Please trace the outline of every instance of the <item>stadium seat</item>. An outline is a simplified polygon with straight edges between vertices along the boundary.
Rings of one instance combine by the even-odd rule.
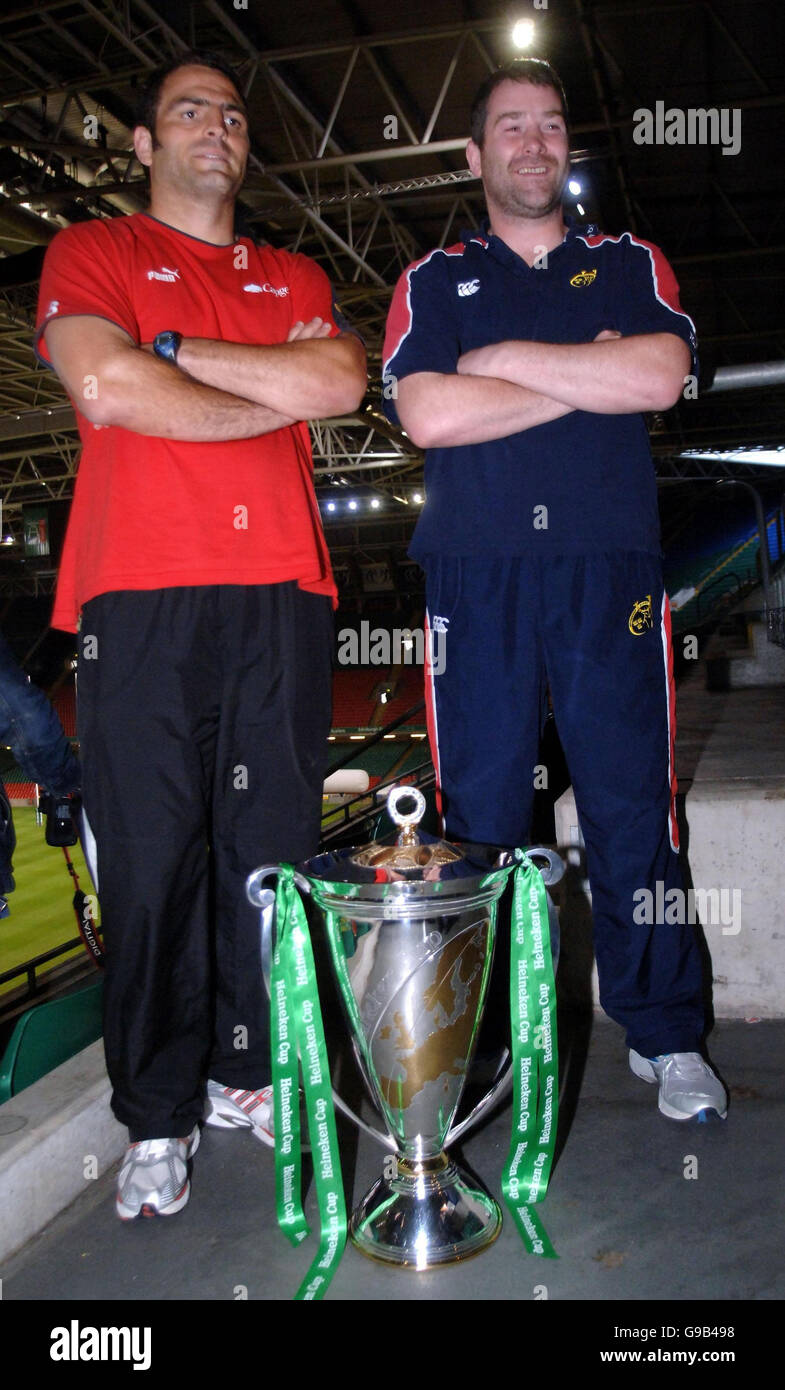
[[[85,989],[36,1006],[28,1010],[19,1018],[0,1064],[0,1104],[9,1099],[100,1038],[102,1034],[102,980]]]

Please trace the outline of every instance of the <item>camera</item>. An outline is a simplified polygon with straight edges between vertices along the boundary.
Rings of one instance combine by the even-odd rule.
[[[45,839],[47,844],[54,847],[67,847],[76,845],[78,841],[76,818],[81,805],[81,797],[76,793],[57,796],[44,792],[39,798],[39,806],[45,817]]]

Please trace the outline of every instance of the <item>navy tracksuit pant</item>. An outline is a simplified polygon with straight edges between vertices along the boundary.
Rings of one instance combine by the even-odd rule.
[[[528,843],[538,751],[548,689],[574,789],[592,890],[595,948],[603,1009],[626,1029],[628,1045],[645,1055],[697,1050],[704,1027],[699,953],[692,926],[642,922],[640,890],[682,888],[675,817],[673,752],[675,717],[669,613],[659,558],[644,552],[546,557],[436,557],[426,560],[428,620],[434,649],[427,684],[430,737],[449,837],[512,846]]]

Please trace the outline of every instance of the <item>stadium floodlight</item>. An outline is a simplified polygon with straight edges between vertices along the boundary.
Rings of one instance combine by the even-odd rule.
[[[514,25],[512,31],[512,41],[515,46],[520,49],[524,49],[530,47],[534,39],[535,31],[534,21],[530,19],[520,19]]]

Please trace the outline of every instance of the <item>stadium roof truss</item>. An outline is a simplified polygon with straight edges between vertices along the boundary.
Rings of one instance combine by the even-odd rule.
[[[30,343],[42,250],[60,227],[91,217],[111,217],[145,208],[145,179],[131,145],[135,90],[162,60],[193,46],[215,50],[236,68],[249,109],[252,153],[240,209],[243,230],[319,260],[332,280],[339,306],[367,341],[371,376],[367,401],[357,416],[312,425],[317,486],[322,497],[352,487],[358,496],[379,501],[376,515],[367,514],[368,545],[384,544],[385,518],[392,548],[405,544],[413,491],[422,486],[422,455],[381,413],[381,346],[392,287],[409,261],[478,224],[483,214],[481,187],[469,174],[464,157],[470,101],[484,74],[513,57],[509,15],[493,0],[431,0],[425,26],[416,0],[400,0],[394,11],[375,0],[294,0],[273,10],[255,0],[46,0],[9,8],[0,18],[0,487],[4,527],[18,534],[23,502],[70,496],[79,452],[73,414],[56,379],[35,363]],[[684,306],[699,325],[706,381],[718,367],[783,359],[782,306],[785,193],[781,176],[783,8],[773,0],[555,0],[543,7],[524,0],[515,8],[540,30],[534,51],[550,57],[564,79],[570,102],[572,146],[586,217],[612,231],[628,229],[662,246],[678,273]],[[691,477],[684,450],[783,443],[783,390],[768,387],[687,400],[651,422],[654,453],[664,477]],[[635,113],[660,103],[666,108],[739,111],[740,143],[737,152],[715,141],[638,144]]]

